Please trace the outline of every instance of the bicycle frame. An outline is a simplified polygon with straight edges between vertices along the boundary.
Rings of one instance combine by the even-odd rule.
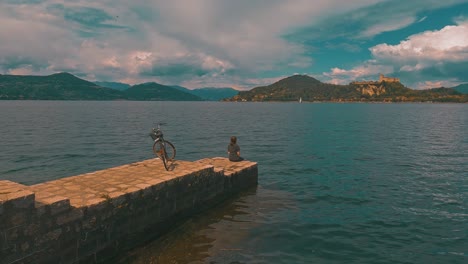
[[[163,133],[160,127],[162,123],[158,123],[157,128],[153,128],[151,133],[150,135],[153,140],[154,140],[153,149],[154,154],[162,160],[165,168],[167,171],[169,167],[168,162],[174,160],[176,152],[174,145],[170,142],[164,139],[163,134]],[[169,150],[169,155],[168,153]]]

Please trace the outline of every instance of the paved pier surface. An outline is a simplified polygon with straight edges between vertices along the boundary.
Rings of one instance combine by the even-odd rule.
[[[0,180],[0,263],[76,263],[82,261],[102,259],[123,247],[129,248],[138,241],[127,242],[132,238],[146,239],[150,230],[153,234],[162,232],[181,216],[186,217],[231,195],[257,185],[258,172],[257,163],[249,161],[231,162],[227,159],[218,157],[199,160],[194,162],[177,160],[172,163],[168,172],[159,159],[152,159],[107,169],[28,186],[5,180]]]
[[[185,161],[174,161],[171,166],[169,171],[166,171],[162,163],[159,159],[152,159],[98,171],[51,181],[30,186],[27,186],[12,182],[6,181],[0,181],[0,203],[33,193],[35,194],[36,207],[59,202],[78,208],[89,206],[94,204],[98,204],[109,198],[114,198],[129,193],[144,189],[150,186],[213,167],[215,172],[223,172],[224,176],[229,176],[237,171],[256,165],[256,163],[248,161],[236,162],[231,162],[225,158],[208,158],[193,162]]]

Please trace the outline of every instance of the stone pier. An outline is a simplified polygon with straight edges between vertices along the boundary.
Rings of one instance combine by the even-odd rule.
[[[156,237],[181,220],[210,207],[242,191],[257,185],[258,175],[257,163],[248,161],[230,162],[224,158],[208,158],[193,162],[185,161],[174,161],[169,172],[165,170],[160,160],[153,159],[29,186],[5,180],[0,180],[0,264],[27,263],[95,263],[107,260],[119,252],[129,249]]]

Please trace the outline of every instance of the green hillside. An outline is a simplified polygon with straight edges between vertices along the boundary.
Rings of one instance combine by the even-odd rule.
[[[238,94],[240,92],[239,91],[232,88],[220,88],[212,87],[198,88],[191,90],[181,86],[179,86],[173,85],[175,86],[170,86],[184,92],[190,93],[199,97],[207,101],[219,101],[226,98],[229,98]]]
[[[204,88],[199,88],[192,90],[191,89],[191,93],[200,97],[205,100],[212,101],[219,101],[223,99],[232,97],[238,94],[240,92],[239,91],[232,88],[215,88],[208,87]]]
[[[96,84],[79,78],[69,73],[59,73],[45,76],[0,75],[0,100],[160,100],[183,101],[199,101],[203,99],[195,95],[181,91],[171,87],[155,83],[149,83],[137,85],[128,88],[126,84],[107,82],[97,82],[103,85],[114,87],[112,88],[103,87]],[[117,89],[125,89],[122,91]]]
[[[172,101],[201,101],[202,99],[197,96],[177,89],[169,86],[163,85],[154,82],[136,85],[124,91],[125,97],[129,100],[148,100],[161,101],[165,100]]]
[[[99,86],[91,82],[86,81],[67,73],[58,73],[47,76],[31,76],[9,75],[0,75],[0,99],[13,100],[23,99],[24,100],[110,100],[123,99],[123,95],[118,91],[112,89]]]
[[[457,86],[451,88],[463,94],[468,94],[468,83],[464,83],[466,84],[461,84]]]
[[[97,82],[103,85],[115,87],[109,88],[100,86],[96,84],[79,78],[69,73],[59,73],[45,76],[0,75],[0,100],[150,100],[173,101],[187,101],[220,100],[229,97],[223,101],[298,101],[300,97],[303,102],[324,101],[341,102],[345,101],[374,102],[459,102],[464,103],[468,102],[468,83],[452,88],[437,88],[425,90],[413,90],[398,82],[353,82],[347,85],[338,85],[323,83],[312,77],[305,75],[293,75],[267,86],[256,87],[248,91],[238,91],[231,88],[204,88],[191,90],[179,86],[173,87],[152,82],[129,87],[125,84],[109,82],[105,83]]]
[[[99,86],[113,89],[121,91],[125,90],[131,87],[131,85],[125,83],[115,82],[109,82],[99,81],[95,81],[94,83]]]
[[[304,101],[319,101],[332,100],[340,98],[350,98],[359,99],[359,93],[349,85],[336,85],[323,83],[307,75],[293,75],[295,76],[288,77],[268,86],[263,86],[254,88],[249,91],[243,91],[239,92],[238,96],[233,97],[233,100],[254,101],[297,101],[300,97]]]
[[[424,102],[428,101],[439,102],[468,102],[468,95],[464,95],[450,88],[439,88],[427,90],[414,90],[409,88],[398,82],[354,82],[347,85],[338,85],[323,83],[307,75],[294,75],[267,86],[256,87],[248,91],[242,91],[237,95],[225,100],[228,101],[296,101],[300,98],[304,101],[333,101],[340,102],[344,101],[377,102]]]

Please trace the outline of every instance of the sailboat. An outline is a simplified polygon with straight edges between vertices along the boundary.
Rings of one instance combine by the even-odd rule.
[[[302,103],[302,97],[299,98],[299,103]]]

